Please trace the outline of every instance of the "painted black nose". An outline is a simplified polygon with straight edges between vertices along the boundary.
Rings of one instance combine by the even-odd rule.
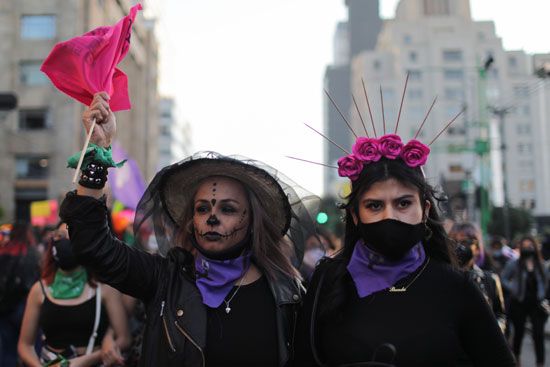
[[[214,226],[220,224],[220,222],[216,216],[215,215],[211,215],[207,220],[207,225],[212,226]]]

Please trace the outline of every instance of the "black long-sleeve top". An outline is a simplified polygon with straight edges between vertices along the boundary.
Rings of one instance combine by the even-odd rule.
[[[316,348],[323,364],[333,366],[349,363],[372,361],[377,349],[385,343],[391,343],[396,349],[394,366],[453,366],[462,365],[485,366],[515,366],[515,362],[490,308],[477,287],[468,278],[466,274],[452,269],[447,265],[431,260],[423,272],[408,288],[406,292],[394,293],[384,290],[364,298],[359,298],[350,275],[346,274],[346,286],[349,296],[339,314],[316,321]],[[297,366],[316,366],[312,356],[309,336],[311,311],[320,276],[323,271],[330,272],[334,265],[329,262],[319,267],[309,288],[299,328],[297,348]],[[395,286],[407,286],[421,268],[417,272],[398,282]],[[323,284],[322,291],[331,284],[329,284]],[[383,348],[379,350],[379,356],[385,352]]]

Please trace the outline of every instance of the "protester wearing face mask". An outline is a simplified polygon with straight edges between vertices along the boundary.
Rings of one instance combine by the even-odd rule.
[[[510,316],[514,327],[513,348],[514,353],[519,361],[526,322],[528,317],[532,325],[532,336],[535,348],[537,366],[543,366],[545,359],[544,334],[544,326],[548,317],[548,300],[546,299],[549,276],[543,262],[539,244],[534,237],[526,236],[519,241],[520,255],[519,259],[508,262],[501,275],[503,286],[511,293]]]
[[[58,228],[51,239],[43,261],[41,279],[33,285],[28,297],[18,345],[19,356],[27,366],[40,366],[57,360],[62,366],[65,359],[72,366],[118,365],[124,363],[120,352],[129,345],[129,338],[125,311],[122,305],[121,294],[112,288],[96,282],[86,270],[77,261],[73,253],[66,226],[63,222]],[[38,356],[35,350],[35,344],[39,328],[44,333],[45,343]],[[112,347],[101,348],[102,342]]]
[[[505,332],[506,328],[506,318],[504,297],[499,276],[492,272],[480,268],[476,263],[476,258],[475,254],[480,252],[481,234],[480,230],[472,223],[458,223],[453,226],[449,233],[449,237],[455,241],[455,250],[460,267],[467,272],[473,282],[478,286],[492,310],[497,320],[502,331]]]
[[[377,138],[358,138],[353,148],[353,154],[339,159],[339,175],[351,178],[351,190],[345,205],[345,238],[343,251],[332,259],[325,258],[316,269],[304,303],[304,309],[299,326],[298,366],[457,366],[466,355],[466,365],[481,366],[515,366],[515,362],[501,331],[481,292],[465,273],[458,270],[453,249],[443,227],[436,205],[437,197],[425,178],[421,166],[426,160],[430,148],[415,140],[404,146],[398,135],[390,134]]]

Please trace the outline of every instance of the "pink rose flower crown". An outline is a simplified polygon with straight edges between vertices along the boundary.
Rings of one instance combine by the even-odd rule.
[[[386,126],[382,93],[382,87],[380,87],[380,98],[382,110],[384,136],[377,137],[367,92],[362,78],[362,82],[374,135],[370,138],[354,96],[353,101],[364,128],[366,136],[357,135],[328,92],[324,91],[350,130],[356,138],[355,142],[350,153],[323,134],[306,124],[311,129],[322,136],[345,153],[346,155],[338,159],[337,167],[293,157],[290,158],[338,169],[339,176],[348,178],[353,181],[357,180],[367,166],[384,158],[394,160],[400,159],[409,167],[413,169],[420,167],[426,164],[430,151],[430,147],[439,137],[466,109],[462,109],[428,144],[421,143],[417,138],[437,100],[435,97],[422,123],[413,138],[404,144],[401,137],[397,134],[402,108],[409,78],[407,73],[396,125],[393,133],[386,133]]]

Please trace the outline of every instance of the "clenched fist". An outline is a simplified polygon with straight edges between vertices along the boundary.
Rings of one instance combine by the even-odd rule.
[[[82,120],[87,133],[88,133],[92,125],[93,120],[95,119],[96,124],[90,141],[95,144],[104,147],[109,147],[111,144],[116,132],[116,119],[114,114],[109,107],[109,95],[105,92],[100,92],[95,94],[92,102],[88,108],[83,113]]]

